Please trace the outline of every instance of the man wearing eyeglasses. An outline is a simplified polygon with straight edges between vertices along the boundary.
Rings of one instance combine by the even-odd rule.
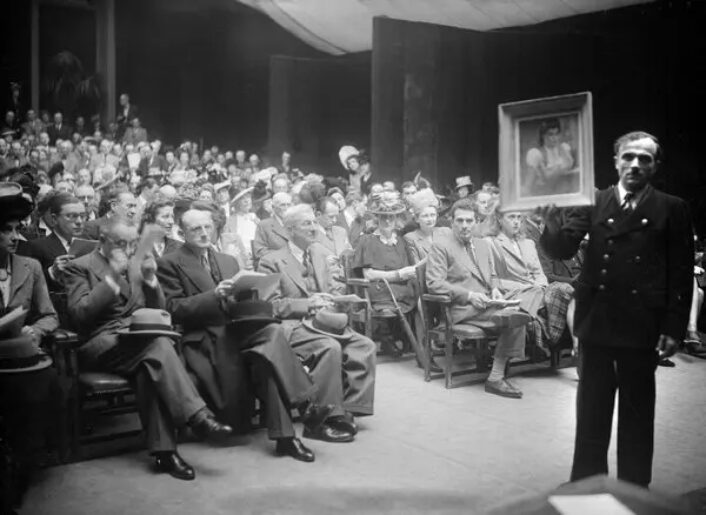
[[[618,478],[646,487],[650,484],[654,441],[655,373],[659,358],[671,356],[685,335],[692,297],[693,275],[693,231],[687,204],[683,200],[654,189],[649,183],[658,168],[661,152],[657,138],[645,132],[631,132],[617,139],[614,146],[618,181],[615,186],[598,192],[594,206],[567,210],[563,213],[552,207],[540,209],[546,223],[540,242],[552,258],[567,259],[576,254],[584,235],[589,234],[583,267],[575,283],[575,335],[579,338],[580,380],[577,395],[577,426],[571,481],[608,472],[608,454],[616,389],[618,393],[618,434],[617,438]]]
[[[67,263],[76,256],[71,253],[72,250],[80,255],[90,252],[95,246],[87,242],[72,246],[73,240],[82,235],[86,213],[84,204],[78,199],[67,193],[58,193],[51,198],[48,208],[53,224],[53,231],[49,236],[30,241],[24,249],[23,253],[38,260],[42,266],[50,293],[63,292],[63,278]]]

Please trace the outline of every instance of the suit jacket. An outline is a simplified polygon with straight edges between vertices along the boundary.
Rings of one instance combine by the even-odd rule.
[[[657,190],[648,185],[639,203],[631,213],[621,210],[615,186],[598,192],[595,205],[567,211],[562,224],[549,220],[540,241],[548,253],[559,259],[567,259],[575,254],[585,234],[590,233],[582,271],[575,284],[575,332],[583,344],[649,349],[653,349],[661,333],[681,340],[685,334],[692,297],[694,248],[692,226],[687,204],[681,199]]]
[[[184,245],[158,260],[158,277],[166,295],[167,309],[172,315],[174,323],[182,327],[181,347],[186,364],[203,396],[221,419],[240,428],[248,427],[252,404],[252,393],[248,374],[244,367],[244,362],[233,335],[227,325],[230,320],[221,301],[215,294],[216,283],[210,273],[202,266],[199,252],[188,245]],[[224,279],[231,277],[238,272],[238,264],[234,258],[226,254],[212,252],[211,268]]]
[[[66,269],[65,278],[69,314],[76,330],[87,340],[80,348],[81,355],[90,360],[95,360],[102,354],[117,344],[117,330],[129,326],[131,314],[136,310],[143,307],[164,309],[165,305],[164,295],[160,286],[153,288],[143,283],[137,278],[121,278],[117,281],[120,288],[118,295],[105,281],[105,277],[111,273],[110,264],[97,248],[91,253],[71,261]]]
[[[331,227],[331,236],[329,237],[323,229],[320,231],[318,241],[334,255],[338,257],[345,251],[352,249],[346,230],[341,227],[335,225]]]
[[[109,222],[109,220],[105,215],[94,220],[89,221],[85,223],[83,234],[85,238],[93,240],[99,240],[101,228]]]
[[[40,264],[35,260],[30,258],[11,254],[11,272],[9,298],[2,301],[4,312],[8,312],[18,307],[24,307],[28,312],[23,325],[32,327],[38,334],[43,336],[55,330],[59,325],[58,318],[50,298]]]
[[[308,286],[306,279],[302,273],[302,267],[287,246],[267,254],[259,262],[258,272],[281,274],[279,285],[269,296],[266,300],[272,303],[275,316],[284,319],[300,319],[308,315],[309,297],[312,293],[319,292],[335,294],[343,294],[346,286],[335,278],[342,276],[340,269],[328,258],[330,251],[317,242],[309,246],[309,251],[317,290],[311,290]]]
[[[438,237],[432,245],[426,266],[426,282],[429,293],[450,296],[452,300],[451,315],[454,323],[470,318],[480,312],[468,302],[468,294],[472,291],[491,295],[492,288],[497,287],[498,283],[491,246],[487,240],[478,238],[471,238],[475,251],[475,261],[471,256],[462,242],[447,228],[440,228]]]
[[[581,255],[582,253],[580,249],[575,256],[568,260],[564,260],[552,259],[540,244],[541,231],[538,225],[526,221],[525,226],[525,235],[534,242],[542,269],[549,282],[560,282],[571,283],[580,272],[582,262]]]
[[[27,242],[26,248],[23,251],[26,255],[35,259],[40,263],[50,292],[64,292],[63,277],[51,277],[49,270],[53,265],[55,260],[58,256],[68,254],[68,249],[64,248],[63,244],[56,234],[57,233],[53,233],[46,237],[40,238]],[[79,252],[79,255],[84,255],[92,251],[96,247],[92,244],[86,243],[84,252]]]
[[[503,292],[525,288],[528,285],[546,286],[548,281],[542,269],[534,242],[528,238],[522,238],[517,240],[519,251],[508,236],[501,232],[490,240],[492,244],[495,266],[500,288]]]
[[[257,260],[262,258],[268,252],[286,247],[288,241],[288,237],[284,228],[275,216],[271,217],[261,221],[257,228],[253,242],[253,258]]]
[[[447,234],[446,228],[435,227],[433,228],[431,241],[426,240],[422,234],[418,229],[406,233],[403,237],[407,246],[408,253],[410,257],[411,262],[416,264],[428,256],[431,250],[432,244],[440,238],[444,238],[443,234]]]
[[[66,140],[71,139],[72,132],[71,128],[66,123],[62,123],[61,127],[59,128],[54,124],[49,125],[46,131],[50,139],[51,145],[55,145],[57,139]]]

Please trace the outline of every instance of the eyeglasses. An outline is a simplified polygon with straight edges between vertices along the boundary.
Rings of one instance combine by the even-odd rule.
[[[124,250],[133,249],[137,247],[137,240],[115,240],[111,238],[106,238],[112,245],[116,247]]]
[[[60,215],[71,221],[84,220],[86,219],[87,215],[86,213],[65,213],[65,214]]]

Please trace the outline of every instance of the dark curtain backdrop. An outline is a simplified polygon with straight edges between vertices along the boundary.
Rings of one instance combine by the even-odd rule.
[[[139,107],[143,124],[149,132],[169,143],[177,143],[186,138],[231,149],[244,148],[250,152],[267,153],[270,56],[280,53],[301,57],[319,57],[323,55],[306,45],[261,13],[230,0],[206,0],[197,2],[181,0],[116,0],[117,82],[118,93],[128,92],[133,102]]]
[[[641,129],[656,133],[666,150],[662,171],[657,178],[658,185],[691,201],[697,212],[696,221],[702,231],[706,166],[696,154],[705,134],[706,105],[701,98],[706,88],[706,45],[702,25],[706,11],[704,3],[656,3],[571,18],[520,29],[483,33],[440,26],[381,18],[374,20],[374,45],[372,59],[372,156],[375,169],[382,178],[405,180],[421,169],[436,185],[452,184],[455,176],[470,174],[476,184],[498,180],[498,132],[497,107],[499,103],[588,90],[593,92],[594,118],[594,145],[597,187],[605,187],[615,181],[612,144],[615,137],[630,130]]]

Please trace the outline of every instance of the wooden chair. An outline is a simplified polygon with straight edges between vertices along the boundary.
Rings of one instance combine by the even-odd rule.
[[[83,342],[76,334],[65,327],[70,327],[66,307],[66,294],[52,293],[51,297],[58,314],[62,327],[47,337],[47,346],[54,361],[67,401],[67,414],[65,422],[69,436],[68,448],[62,451],[66,461],[77,461],[82,459],[82,447],[91,444],[113,441],[120,438],[133,437],[141,433],[141,429],[117,429],[104,433],[94,433],[94,422],[100,417],[123,415],[137,412],[134,389],[126,377],[111,373],[87,370],[79,365],[77,350]]]
[[[346,285],[346,293],[355,294],[366,301],[360,304],[352,304],[348,311],[349,321],[353,329],[372,339],[372,309],[368,292],[370,282],[366,279],[359,277],[354,277],[352,263],[354,252],[353,250],[346,250],[340,255],[340,260],[343,276],[341,279]]]
[[[445,295],[429,294],[426,284],[426,265],[419,265],[416,270],[421,294],[422,318],[424,329],[424,339],[422,345],[424,351],[430,358],[437,357],[445,357],[444,369],[443,373],[432,374],[430,370],[430,359],[425,360],[425,381],[444,377],[446,389],[454,388],[461,385],[453,383],[453,378],[462,375],[476,374],[480,376],[472,382],[485,381],[491,360],[491,345],[495,340],[495,336],[490,332],[469,324],[453,324],[450,312],[452,302],[451,298]],[[473,367],[457,370],[453,370],[454,355],[461,350],[471,350],[474,357],[474,363]]]

